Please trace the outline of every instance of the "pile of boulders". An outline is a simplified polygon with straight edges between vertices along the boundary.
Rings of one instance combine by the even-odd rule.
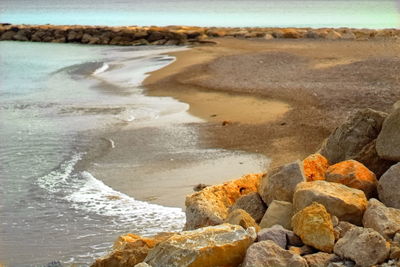
[[[226,37],[243,38],[282,39],[302,39],[307,38],[311,39],[346,40],[394,39],[400,39],[400,29],[381,29],[377,30],[371,29],[331,28],[322,28],[318,29],[308,28],[261,28],[257,27],[253,28],[249,27],[241,28],[215,27],[199,27],[177,26],[155,27],[157,26],[123,26],[111,27],[107,26],[55,25],[14,25],[4,23],[0,25],[0,40],[28,41],[39,42],[68,43],[96,44],[109,45],[124,45],[128,46],[135,45],[179,45],[196,44],[208,42],[210,38]]]
[[[180,266],[240,266],[244,267],[263,266],[277,267],[282,266],[329,266],[333,267],[346,266],[400,266],[400,109],[396,109],[390,114],[366,109],[358,111],[332,133],[324,143],[319,151],[303,160],[284,165],[264,175],[248,175],[236,180],[220,185],[207,187],[187,197],[186,202],[187,221],[184,232],[176,233],[168,233],[148,239],[134,236],[132,241],[123,237],[117,240],[113,253],[96,261],[92,266],[151,266],[155,267]]]

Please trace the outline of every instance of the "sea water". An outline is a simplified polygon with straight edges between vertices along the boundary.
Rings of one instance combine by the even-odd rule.
[[[367,28],[396,28],[400,26],[399,12],[400,8],[399,0],[277,0],[149,0],[127,0],[109,1],[87,0],[1,0],[0,5],[0,22],[35,24],[71,24],[104,25],[182,25],[242,27],[246,26],[259,27],[344,27]]]

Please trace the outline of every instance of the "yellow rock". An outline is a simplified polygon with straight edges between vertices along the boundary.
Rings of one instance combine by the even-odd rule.
[[[308,245],[325,252],[331,253],[333,250],[335,240],[333,227],[332,223],[331,216],[327,211],[324,206],[315,202],[301,210],[294,215],[292,219],[292,225],[294,233],[298,235],[302,240],[304,244]]]
[[[229,214],[225,221],[227,223],[241,226],[245,229],[247,229],[250,227],[254,227],[257,233],[260,229],[260,227],[251,216],[245,210],[241,209],[236,209],[230,213]]]
[[[309,156],[305,159],[303,161],[304,175],[306,176],[307,180],[307,181],[324,180],[325,180],[325,173],[329,166],[329,162],[328,161],[325,157],[318,153]]]

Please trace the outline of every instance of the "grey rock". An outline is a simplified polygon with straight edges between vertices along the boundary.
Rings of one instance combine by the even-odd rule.
[[[295,267],[307,267],[307,263],[302,257],[291,252],[283,249],[272,241],[268,240],[255,243],[248,248],[245,258],[243,262],[242,267],[288,267],[286,266]]]
[[[252,216],[257,223],[259,223],[263,217],[267,209],[267,207],[261,198],[261,196],[256,192],[246,195],[241,197],[236,201],[234,205],[229,208],[229,212],[230,212],[236,209],[242,209],[244,210]]]
[[[396,109],[386,118],[383,124],[382,129],[377,138],[376,148],[379,156],[385,159],[400,162],[400,133],[399,135],[400,129],[400,109]]]
[[[400,232],[400,209],[388,208],[382,203],[375,199],[370,199],[366,210],[363,217],[363,223],[364,227],[372,228],[378,232],[387,239],[392,239],[396,233]]]
[[[303,164],[300,160],[292,163],[282,166],[272,171],[269,175],[265,175],[262,180],[260,188],[260,194],[265,203],[270,204],[274,200],[278,200],[292,202],[293,194],[297,184],[306,181],[306,178],[304,174]]]
[[[274,242],[281,247],[281,248],[286,249],[287,243],[287,230],[280,225],[274,225],[273,227],[269,228],[265,228],[259,231],[257,235],[258,242],[259,241],[263,241],[270,240]]]
[[[284,201],[280,201],[274,200],[269,206],[262,219],[260,223],[260,227],[262,228],[266,228],[270,227],[274,225],[281,225],[285,228],[291,230],[292,228],[291,224],[291,220],[293,213],[293,207],[292,203]]]
[[[400,209],[400,162],[388,168],[390,169],[384,173],[381,177],[378,183],[378,192],[379,198],[386,206],[395,208]]]
[[[353,260],[357,265],[362,266],[368,267],[383,262],[388,258],[390,250],[390,245],[386,241],[379,233],[372,229],[368,228],[357,227],[348,231],[343,238],[339,239],[334,248],[334,252],[338,255],[343,258],[347,258]]]

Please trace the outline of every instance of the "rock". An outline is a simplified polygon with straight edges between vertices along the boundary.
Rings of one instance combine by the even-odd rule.
[[[375,195],[378,182],[374,173],[372,172],[361,163],[353,160],[348,160],[336,164],[329,167],[326,172],[326,181],[331,182],[340,183],[352,188],[355,188],[363,191],[367,197],[371,197]]]
[[[300,247],[304,245],[304,243],[302,242],[300,237],[296,235],[293,231],[288,230],[286,233],[287,239],[287,245],[290,246],[295,246]]]
[[[331,216],[327,211],[324,206],[315,202],[301,210],[295,214],[292,218],[292,225],[294,233],[300,237],[304,244],[311,246],[320,250],[328,253],[332,252],[334,245],[335,240]]]
[[[250,215],[245,211],[241,209],[235,209],[235,210],[228,214],[227,218],[225,219],[225,223],[227,223],[235,225],[239,225],[243,227],[244,229],[248,229],[250,227],[254,227],[257,233],[261,229],[258,225]]]
[[[12,30],[8,30],[10,31],[5,31],[1,36],[1,40],[13,40],[13,38],[16,34],[18,32],[16,32]]]
[[[342,39],[349,40],[354,40],[356,39],[356,35],[352,32],[350,31],[348,31],[342,34]]]
[[[296,254],[301,256],[306,255],[312,254],[318,252],[316,251],[319,251],[312,247],[307,245],[304,245],[300,247],[294,246],[289,246],[288,250]]]
[[[308,267],[324,267],[328,266],[329,263],[338,261],[341,259],[336,255],[323,252],[319,252],[314,254],[309,255],[305,255],[303,258],[307,261],[308,265]]]
[[[264,215],[267,209],[267,207],[263,201],[262,200],[260,195],[256,192],[240,197],[234,204],[234,205],[229,208],[229,212],[230,212],[236,209],[242,209],[244,210],[253,217],[256,222],[260,222]]]
[[[27,30],[24,30],[22,29],[18,31],[16,35],[14,35],[13,39],[19,41],[29,41],[31,37],[31,33]]]
[[[355,263],[353,261],[349,260],[340,260],[342,261],[335,262],[331,262],[326,266],[331,267],[355,267]]]
[[[341,34],[333,30],[332,30],[330,31],[329,31],[325,38],[331,40],[335,40],[340,39],[342,38]]]
[[[381,158],[398,162],[400,161],[400,134],[399,136],[400,128],[400,110],[396,109],[386,118],[383,124],[382,129],[379,134],[377,138],[376,147],[378,154]]]
[[[244,230],[241,226],[236,225],[222,224],[223,225],[205,227],[195,230],[178,233],[163,242],[159,243],[156,247],[151,250],[144,261],[154,267],[177,266],[175,267],[186,266],[196,267],[207,266],[238,266],[243,260],[246,254],[248,247],[252,244],[256,237],[253,229]]]
[[[303,169],[303,162],[297,161],[292,163],[288,164],[276,169],[270,174],[263,177],[259,192],[264,202],[270,205],[273,200],[278,200],[292,202],[293,194],[297,184],[301,182],[305,182],[306,180]]]
[[[258,232],[257,236],[257,240],[259,241],[263,241],[270,240],[274,242],[281,247],[281,248],[286,249],[287,243],[287,235],[286,233],[290,230],[287,230],[280,225],[274,225],[273,227],[269,228],[265,228]]]
[[[228,209],[241,197],[250,193],[256,192],[259,185],[262,174],[249,174],[235,180],[219,185],[212,186],[205,188],[202,190],[186,197],[185,206],[186,204],[186,219],[185,230],[195,229],[201,227],[221,224],[226,218],[228,214]]]
[[[400,163],[398,163],[389,168],[389,170],[382,175],[378,183],[378,191],[379,199],[387,206],[395,208],[400,209]]]
[[[399,243],[400,245],[400,232],[398,233],[396,233],[393,239],[393,241]]]
[[[288,267],[286,266],[295,267],[307,267],[307,263],[302,257],[291,252],[283,249],[272,241],[268,240],[255,243],[247,250],[246,256],[243,262],[242,267]]]
[[[275,39],[273,35],[269,33],[267,33],[264,35],[264,39],[267,40],[271,40]]]
[[[389,258],[391,259],[400,260],[400,247],[398,246],[392,245],[390,251],[390,253]]]
[[[317,153],[318,154],[313,154],[309,156],[305,159],[303,161],[304,174],[305,174],[307,181],[324,180],[325,180],[325,173],[329,166],[328,160],[323,156],[322,155]]]
[[[339,219],[335,216],[331,216],[332,220],[332,223],[333,227],[337,226],[339,223]]]
[[[315,202],[317,202],[323,205],[331,215],[337,216],[340,221],[347,221],[357,225],[361,225],[362,217],[368,203],[363,191],[345,186],[345,185],[323,181],[314,181],[312,182],[308,182],[300,183],[297,187],[293,199],[294,210],[298,211]]]
[[[262,219],[260,223],[260,227],[263,228],[268,228],[274,225],[281,225],[285,228],[290,230],[291,228],[292,230],[291,224],[291,220],[293,213],[293,207],[292,203],[283,201],[274,200],[269,206]]]
[[[396,233],[400,232],[400,209],[389,208],[377,200],[375,199],[370,199],[366,210],[363,217],[363,223],[364,227],[372,228],[378,232],[387,239],[392,239]]]
[[[149,251],[159,243],[167,239],[173,235],[173,233],[166,233],[164,234],[160,234],[152,238],[144,238],[136,235],[130,234],[120,236],[115,242],[113,247],[113,251],[108,255],[102,258],[97,259],[90,267],[126,267],[133,266],[143,261],[146,257]]]
[[[144,262],[139,263],[134,266],[135,267],[152,267],[152,266]]]
[[[386,113],[380,112],[370,109],[364,109],[358,111],[347,119],[345,123],[340,126],[329,136],[320,149],[320,153],[328,159],[331,164],[334,164],[346,160],[355,158],[361,152],[364,147],[376,139],[382,127],[383,122],[387,115]]]
[[[347,258],[353,260],[357,265],[362,266],[368,267],[383,262],[388,258],[390,250],[390,245],[386,241],[379,233],[372,229],[368,228],[357,227],[348,231],[343,238],[339,239],[334,248],[334,252],[338,255],[343,258]]]
[[[337,240],[341,238],[350,230],[356,227],[355,225],[345,221],[340,221],[336,227],[334,227],[335,235],[335,239]]]

